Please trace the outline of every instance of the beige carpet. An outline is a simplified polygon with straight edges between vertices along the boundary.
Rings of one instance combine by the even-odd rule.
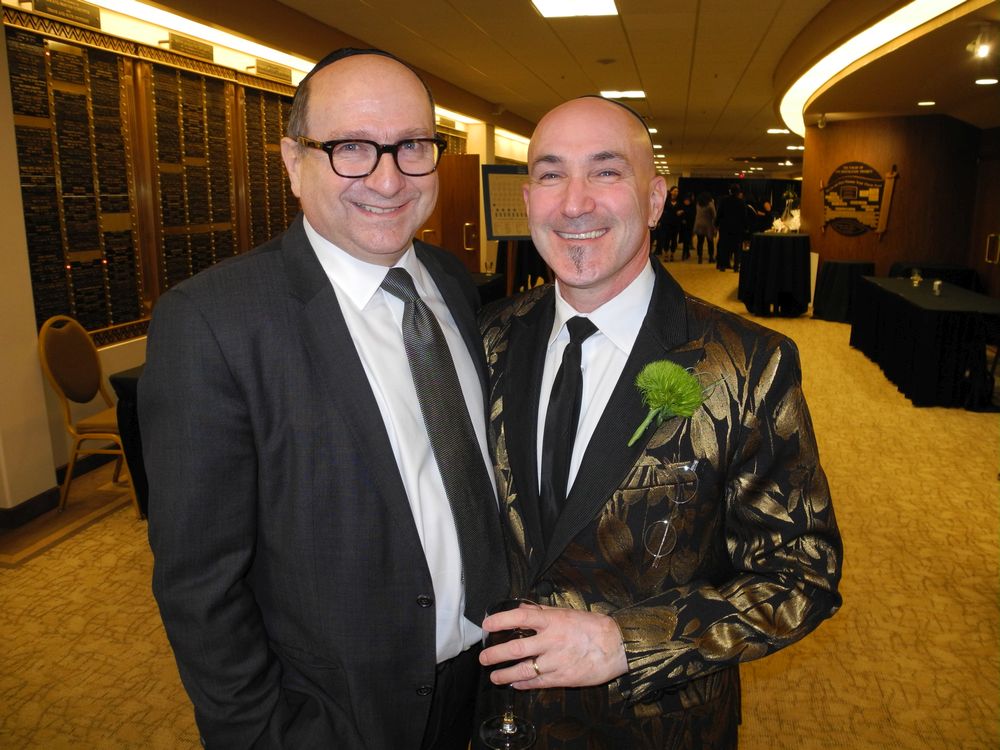
[[[848,347],[849,326],[806,318],[760,320],[797,340],[802,356],[805,386],[846,547],[843,611],[798,645],[744,668],[744,722],[740,742],[743,750],[964,749],[996,750],[1000,745],[1000,498],[997,479],[1000,438],[999,415],[913,407],[862,354]],[[13,569],[0,569],[0,748],[194,748],[199,746],[193,722],[149,589],[151,561],[143,523],[124,506]],[[689,262],[667,264],[686,288],[723,306],[746,314],[735,298],[736,274]]]

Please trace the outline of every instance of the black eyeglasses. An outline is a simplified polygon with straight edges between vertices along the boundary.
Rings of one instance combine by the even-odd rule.
[[[406,176],[424,176],[435,171],[447,144],[441,136],[407,139],[394,144],[381,144],[368,140],[346,139],[321,142],[300,135],[296,140],[300,145],[325,151],[329,158],[332,169],[337,175],[347,178],[359,178],[368,176],[375,171],[383,154],[390,153],[398,170]]]

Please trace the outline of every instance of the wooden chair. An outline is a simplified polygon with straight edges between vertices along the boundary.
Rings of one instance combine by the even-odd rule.
[[[60,494],[59,509],[65,508],[77,458],[79,454],[94,454],[113,455],[117,457],[112,481],[126,485],[137,516],[141,517],[138,501],[128,472],[121,472],[125,454],[118,428],[116,410],[103,374],[97,349],[86,330],[75,320],[67,316],[57,315],[48,319],[41,328],[38,341],[40,363],[46,377],[61,401],[65,428],[73,440],[65,475]],[[84,404],[91,402],[99,393],[107,408],[90,416],[74,421],[71,409],[71,403]],[[85,444],[99,443],[93,448]]]

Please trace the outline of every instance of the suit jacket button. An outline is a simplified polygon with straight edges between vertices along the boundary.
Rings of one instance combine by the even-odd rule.
[[[434,602],[433,597],[429,595],[423,594],[418,596],[416,600],[419,606],[425,608],[432,606]]]
[[[430,695],[433,691],[433,687],[430,685],[422,685],[417,688],[416,692],[420,696],[426,696]]]
[[[542,598],[548,597],[552,595],[554,591],[554,587],[551,581],[547,580],[543,580],[538,582],[535,587],[535,591],[538,596]]]

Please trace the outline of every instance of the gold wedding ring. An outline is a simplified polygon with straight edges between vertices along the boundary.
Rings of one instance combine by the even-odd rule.
[[[540,677],[542,673],[539,667],[535,658],[533,658],[531,663],[537,678]]]

